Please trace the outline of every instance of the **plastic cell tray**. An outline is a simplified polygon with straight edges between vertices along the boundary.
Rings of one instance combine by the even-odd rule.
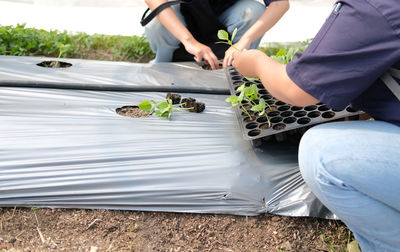
[[[282,133],[288,134],[295,133],[303,133],[313,125],[335,120],[342,120],[347,117],[350,119],[358,119],[358,115],[363,112],[347,107],[343,110],[337,111],[322,103],[303,107],[289,105],[273,97],[269,93],[259,81],[251,81],[245,78],[233,67],[229,67],[225,70],[229,81],[231,94],[239,95],[239,92],[235,90],[244,83],[247,85],[256,84],[259,92],[259,97],[264,99],[268,105],[266,109],[266,115],[269,117],[270,125],[265,115],[259,116],[250,109],[250,103],[242,103],[244,108],[247,109],[247,113],[237,106],[235,110],[243,132],[244,137],[251,140],[262,138],[267,139],[273,135],[281,138]]]

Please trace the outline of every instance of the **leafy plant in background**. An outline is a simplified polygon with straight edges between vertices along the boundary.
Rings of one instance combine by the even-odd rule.
[[[287,50],[282,48],[274,55],[270,56],[271,58],[272,59],[280,63],[285,64],[286,64],[291,61],[297,52],[301,49],[291,48]]]
[[[241,111],[245,112],[249,117],[252,121],[252,116],[244,106],[243,101],[251,105],[250,110],[258,113],[258,116],[262,116],[264,115],[267,119],[270,128],[271,124],[268,115],[266,114],[266,110],[267,106],[271,111],[273,109],[266,103],[264,99],[259,97],[258,87],[254,83],[246,87],[246,83],[244,83],[238,87],[237,91],[240,92],[239,95],[232,95],[225,99],[226,102],[230,102],[233,107],[239,106]]]
[[[150,45],[144,36],[132,36],[102,35],[98,34],[90,35],[83,33],[76,33],[72,34],[65,31],[60,33],[58,30],[46,31],[42,29],[26,28],[24,23],[16,26],[0,26],[0,55],[27,56],[36,56],[57,57],[60,51],[59,43],[66,45],[70,45],[66,51],[60,57],[81,58],[87,58],[103,60],[129,61],[136,62],[147,62],[155,56],[151,49]]]

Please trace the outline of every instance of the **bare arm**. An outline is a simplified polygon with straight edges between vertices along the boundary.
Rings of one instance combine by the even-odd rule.
[[[277,99],[292,105],[299,106],[305,106],[318,103],[318,100],[303,90],[288,77],[286,70],[286,65],[277,62],[268,57],[266,54],[258,50],[250,50],[246,51],[233,53],[233,66],[242,74],[247,77],[256,77],[260,78],[263,85],[270,93],[273,96]]]
[[[218,59],[209,47],[197,41],[190,32],[185,26],[179,19],[175,13],[172,8],[168,7],[157,15],[157,17],[163,26],[175,36],[185,47],[186,51],[192,54],[197,62],[201,62],[203,59],[208,62],[213,69],[218,69],[219,65]],[[151,10],[153,10],[160,5],[168,1],[166,0],[144,0]]]
[[[261,37],[275,25],[287,11],[289,8],[289,2],[285,0],[279,1],[272,2],[258,20],[246,31],[238,42],[234,44],[235,48],[231,48],[227,50],[224,60],[223,65],[224,67],[228,66],[232,64],[232,53],[234,53],[236,49],[240,50],[245,49],[249,49],[251,44],[252,43]]]

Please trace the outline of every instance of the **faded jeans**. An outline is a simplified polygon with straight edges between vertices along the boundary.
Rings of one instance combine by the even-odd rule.
[[[219,17],[219,21],[227,27],[227,31],[232,34],[234,29],[238,28],[237,34],[233,42],[237,42],[242,36],[259,18],[264,13],[266,6],[254,0],[240,0],[222,13]],[[156,55],[155,59],[151,61],[152,63],[161,62],[171,62],[173,57],[173,52],[179,47],[180,41],[176,38],[159,22],[157,18],[154,18],[145,28],[145,33],[153,51]],[[179,4],[172,7],[180,20],[186,25],[186,24],[180,10]],[[251,49],[255,49],[260,45],[261,38],[251,43]]]
[[[380,121],[349,121],[322,124],[314,127],[307,131],[300,142],[299,153],[299,164],[303,178],[320,201],[343,221],[354,234],[363,252],[370,251],[400,251],[400,126]]]

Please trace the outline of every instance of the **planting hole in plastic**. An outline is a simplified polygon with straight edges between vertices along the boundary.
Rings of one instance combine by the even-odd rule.
[[[67,62],[59,61],[44,61],[42,62],[37,64],[37,66],[48,68],[67,68],[72,66],[72,64]]]
[[[138,118],[149,117],[150,115],[150,113],[141,109],[137,106],[124,106],[116,109],[116,113],[123,116],[135,117]]]

